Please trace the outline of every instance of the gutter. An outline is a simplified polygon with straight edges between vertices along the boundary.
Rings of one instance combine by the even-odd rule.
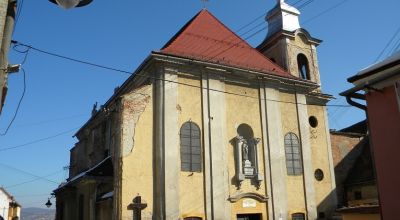
[[[365,100],[365,94],[361,94],[357,91],[363,90],[367,88],[371,88],[374,85],[380,82],[388,79],[400,74],[399,72],[395,71],[392,72],[367,81],[365,83],[358,85],[339,94],[339,95],[347,97],[346,98],[347,102],[351,105],[361,109],[365,111],[367,110],[367,106],[359,103],[353,100],[353,98],[363,100]]]

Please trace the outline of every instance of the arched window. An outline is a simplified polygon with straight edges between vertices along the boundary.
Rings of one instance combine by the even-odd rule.
[[[201,172],[202,168],[201,163],[201,150],[200,131],[199,127],[195,123],[191,122],[187,122],[182,125],[180,132],[180,141],[181,169],[182,171],[195,172]]]
[[[302,173],[302,164],[300,148],[299,140],[297,136],[293,133],[287,133],[284,138],[285,152],[286,160],[287,174],[290,175],[301,175]]]
[[[305,220],[305,214],[303,213],[296,213],[292,214],[292,220]]]
[[[303,54],[299,53],[297,57],[298,69],[299,74],[302,79],[310,80],[310,74],[309,65],[307,57]]]

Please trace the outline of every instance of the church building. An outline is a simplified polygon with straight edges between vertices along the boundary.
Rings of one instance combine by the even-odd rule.
[[[252,47],[222,23],[206,9],[202,10],[183,26],[160,50],[151,52],[128,80],[122,84],[99,110],[94,110],[91,118],[75,133],[78,141],[71,150],[69,179],[55,190],[58,220],[130,219],[178,220],[304,220],[329,219],[336,208],[335,182],[326,104],[333,96],[322,93],[316,48],[321,41],[311,36],[308,31],[300,27],[298,10],[281,0],[267,15],[268,31],[266,38],[256,49]]]

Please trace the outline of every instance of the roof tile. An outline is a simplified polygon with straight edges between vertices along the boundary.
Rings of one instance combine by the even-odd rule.
[[[209,12],[207,10],[203,9],[195,16],[163,47],[160,52],[167,54],[194,59],[202,61],[237,67],[277,75],[285,77],[294,78],[293,76],[278,65],[274,63],[242,39],[228,28]]]

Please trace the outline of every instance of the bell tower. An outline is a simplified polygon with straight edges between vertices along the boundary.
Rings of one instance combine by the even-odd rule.
[[[277,0],[276,6],[267,13],[266,20],[268,23],[268,32],[265,39],[257,48],[259,51],[285,69],[294,76],[320,84],[320,80],[317,55],[316,48],[322,41],[313,37],[304,29],[300,27],[299,18],[300,13],[298,9],[288,4],[283,0]]]

